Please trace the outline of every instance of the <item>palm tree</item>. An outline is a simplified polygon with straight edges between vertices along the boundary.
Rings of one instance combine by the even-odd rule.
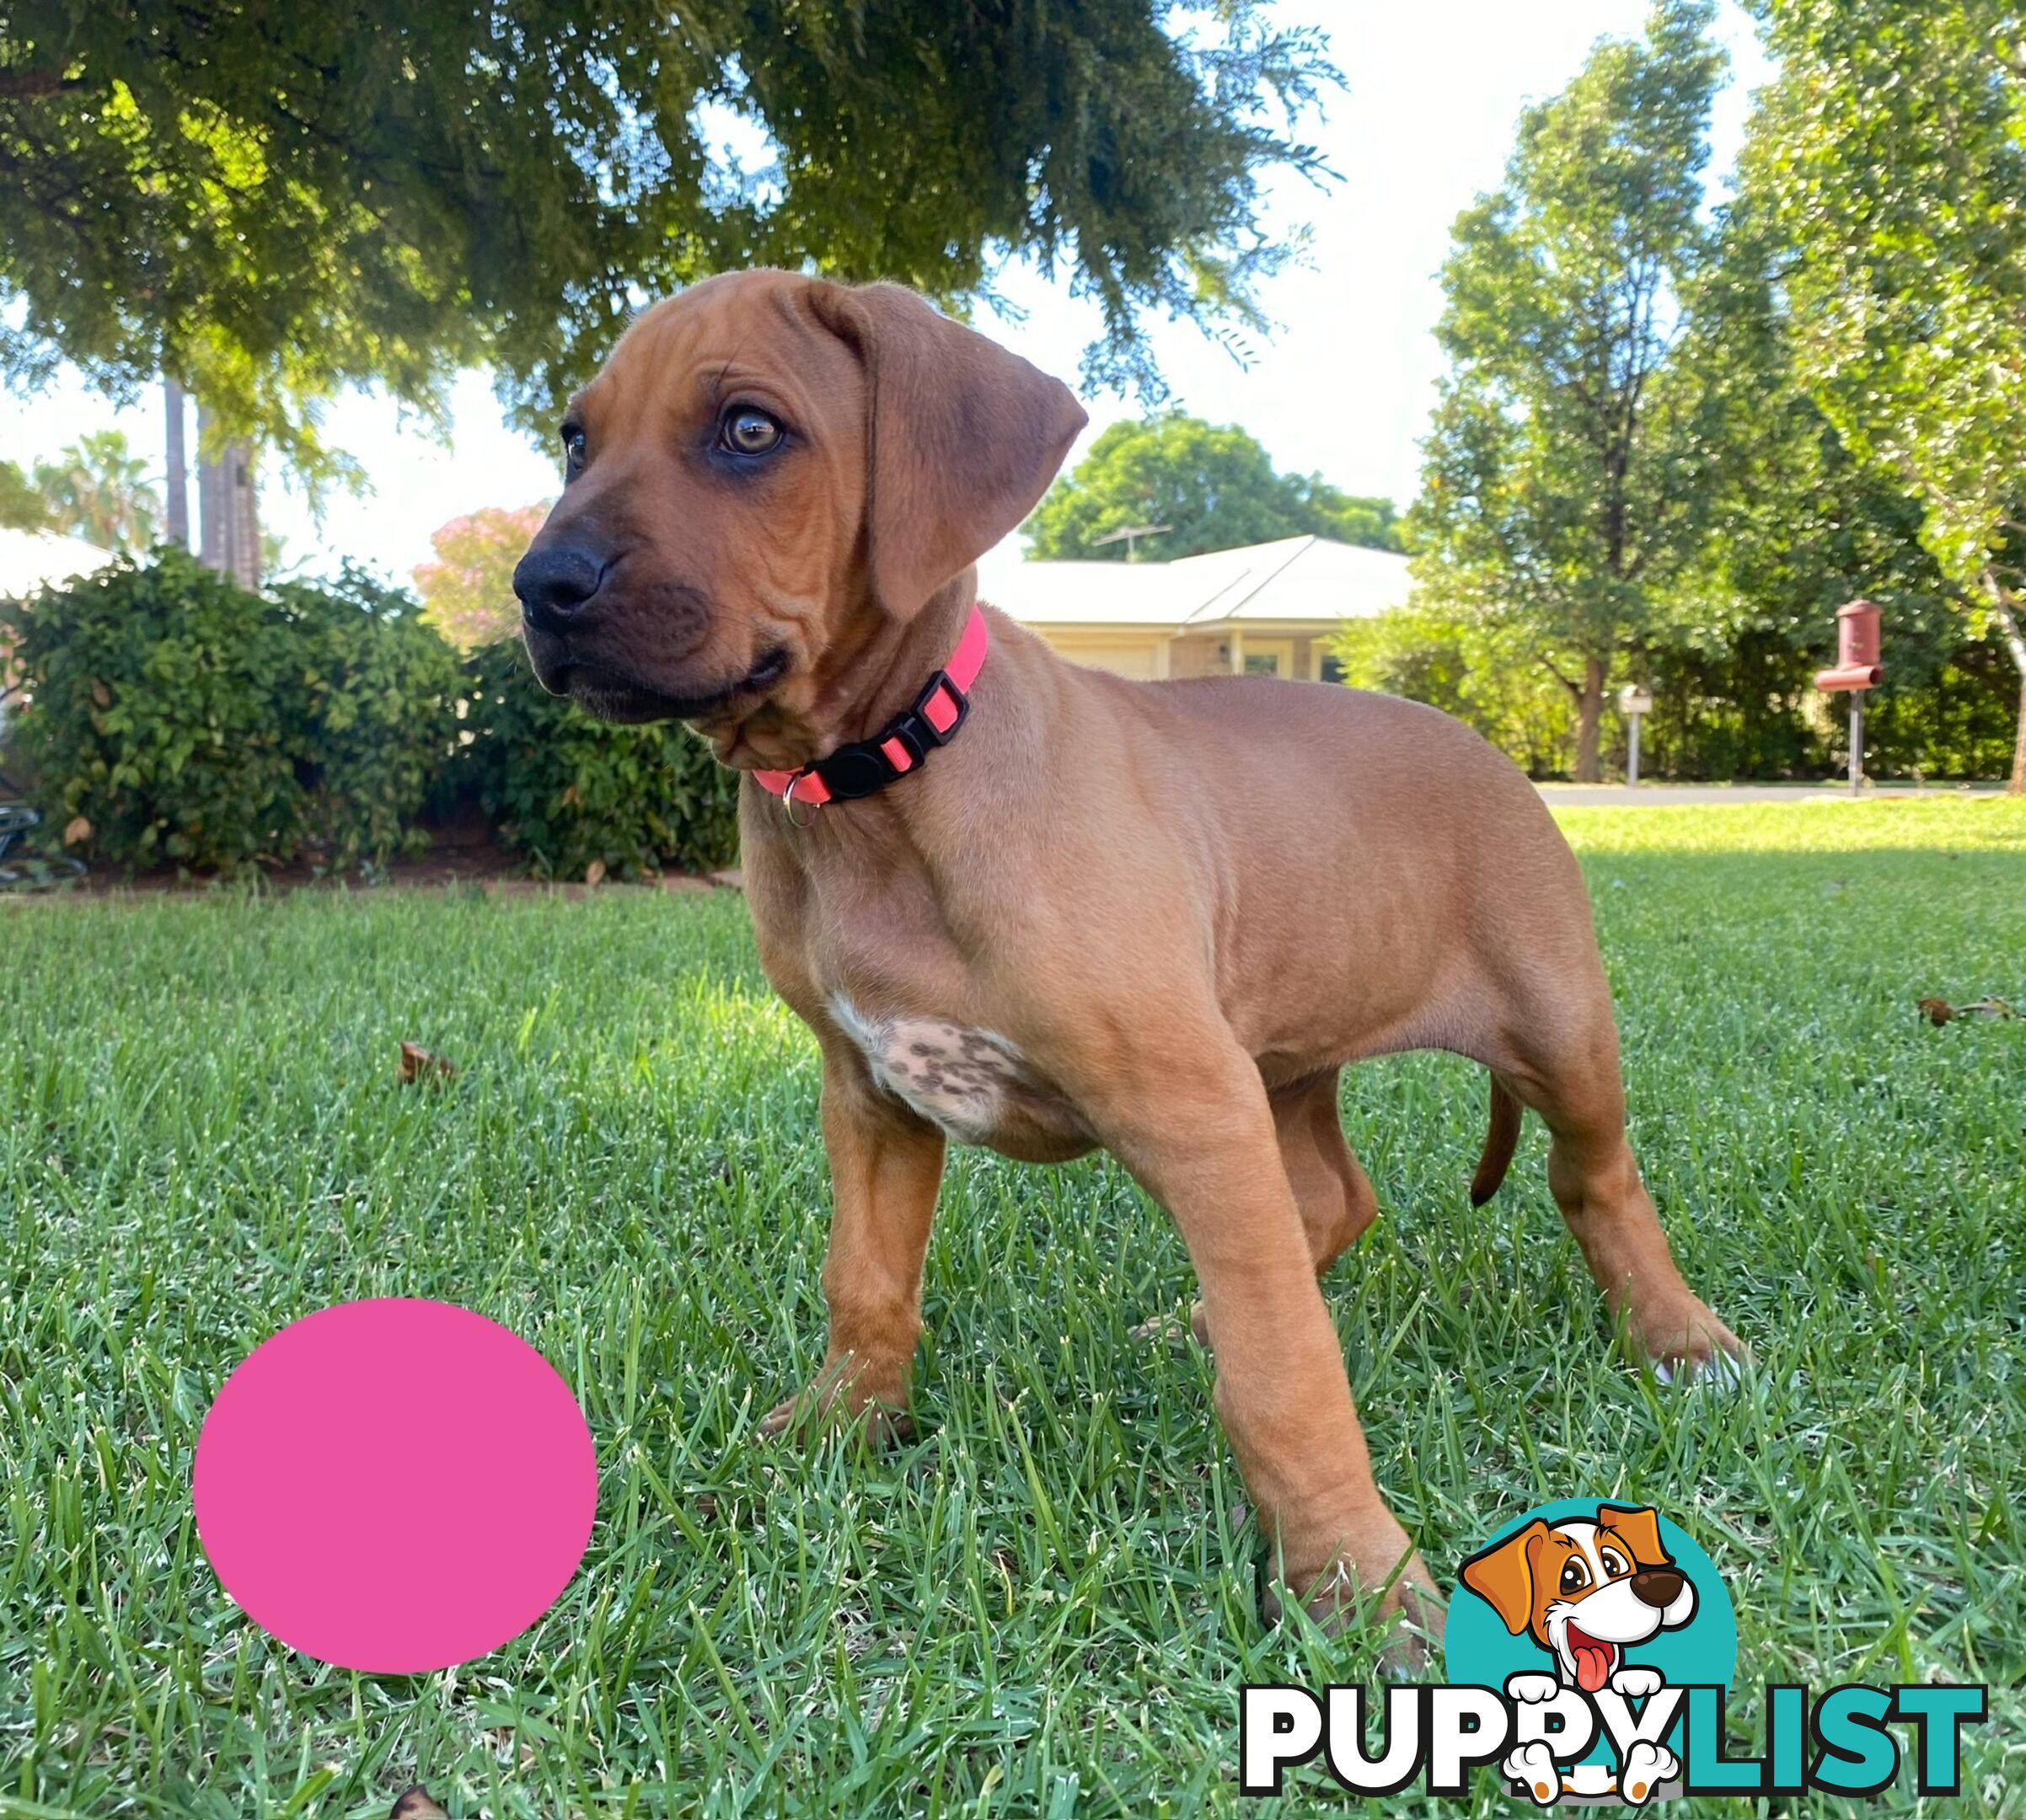
[[[149,482],[146,463],[131,452],[125,435],[116,430],[88,433],[61,452],[56,463],[37,463],[34,478],[52,528],[74,534],[103,549],[131,554],[142,553],[155,539],[161,521],[161,503]]]

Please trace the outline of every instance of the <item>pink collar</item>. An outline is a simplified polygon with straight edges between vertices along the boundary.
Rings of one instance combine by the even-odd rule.
[[[790,802],[813,806],[867,797],[925,764],[931,749],[947,744],[968,715],[970,690],[984,660],[989,645],[986,622],[979,606],[973,604],[962,634],[944,668],[933,674],[911,708],[870,739],[842,745],[827,757],[794,771],[756,770],[751,775],[764,790]]]

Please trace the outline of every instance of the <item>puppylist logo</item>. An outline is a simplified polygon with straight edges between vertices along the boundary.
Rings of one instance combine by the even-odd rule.
[[[1905,1726],[1918,1793],[1942,1796],[1960,1793],[1960,1728],[1988,1717],[1987,1689],[1960,1685],[1839,1686],[1818,1695],[1798,1685],[1766,1688],[1764,1750],[1757,1758],[1732,1755],[1724,1714],[1736,1658],[1737,1628],[1727,1592],[1710,1558],[1677,1526],[1651,1507],[1609,1501],[1567,1500],[1536,1508],[1503,1528],[1464,1563],[1445,1617],[1446,1684],[1388,1686],[1378,1701],[1358,1688],[1246,1687],[1241,1694],[1241,1793],[1280,1794],[1288,1770],[1317,1758],[1343,1787],[1362,1795],[1392,1795],[1420,1780],[1430,1794],[1464,1796],[1473,1769],[1494,1767],[1509,1793],[1545,1808],[1562,1803],[1638,1807],[1679,1795],[1781,1796],[1817,1791],[1848,1796],[1878,1795],[1901,1773],[1902,1742],[1889,1726]]]

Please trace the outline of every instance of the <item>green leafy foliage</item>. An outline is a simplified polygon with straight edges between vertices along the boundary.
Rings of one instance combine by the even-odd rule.
[[[1533,660],[1562,681],[1578,709],[1577,777],[1598,777],[1605,691],[1627,651],[1665,617],[1668,585],[1699,547],[1707,458],[1696,375],[1674,358],[1688,293],[1708,251],[1709,230],[1702,216],[1708,109],[1723,59],[1709,41],[1710,0],[1659,0],[1641,41],[1601,40],[1566,91],[1525,113],[1503,185],[1460,216],[1443,276],[1447,300],[1437,336],[1449,362],[1425,452],[1423,492],[1412,515],[1420,586],[1441,602],[1525,627]]]
[[[1096,378],[1152,377],[1138,323],[1145,312],[1256,324],[1256,287],[1289,250],[1257,223],[1267,176],[1321,169],[1291,125],[1333,76],[1316,32],[1274,27],[1262,0],[1226,0],[1209,18],[1166,0],[954,6],[946,0],[700,0],[699,4],[417,6],[403,0],[242,11],[153,0],[116,7],[26,0],[0,19],[0,297],[19,310],[0,322],[0,369],[19,381],[44,374],[59,352],[115,390],[167,372],[205,400],[228,433],[251,433],[312,476],[342,468],[318,437],[316,402],[343,385],[368,382],[430,410],[458,367],[486,361],[531,420],[548,425],[560,399],[588,376],[640,301],[716,271],[766,263],[906,282],[948,301],[976,294],[1006,255],[1061,265],[1102,309],[1107,333],[1088,357]]]
[[[2026,304],[2026,22],[2014,0],[1761,0],[1757,8],[1781,74],[1762,99],[1742,163],[1743,190],[1776,219],[1793,253],[1782,273],[1801,381],[1855,452],[1920,501],[1920,539],[1949,586],[1969,603],[1973,629],[1996,633],[2016,668],[2020,701],[2012,784],[2026,792],[2026,415],[2019,407]]]
[[[613,725],[596,720],[565,699],[549,695],[536,682],[518,639],[484,646],[466,664],[466,743],[453,777],[458,789],[472,791],[502,843],[520,854],[543,876],[577,878],[596,865],[615,877],[637,877],[674,867],[699,868],[727,862],[736,853],[736,777],[717,763],[703,741],[678,725]]]
[[[416,822],[453,737],[460,682],[454,655],[425,620],[415,598],[348,565],[336,582],[286,582],[271,589],[271,597],[294,634],[297,697],[284,699],[284,710],[297,727],[297,776],[306,791],[305,814],[310,844],[344,867],[424,844]]]
[[[1532,656],[1525,629],[1464,608],[1443,605],[1424,595],[1388,613],[1347,622],[1333,645],[1348,684],[1428,703],[1471,725],[1536,778],[1565,777],[1573,764],[1575,708],[1567,691]]]
[[[1391,500],[1348,496],[1316,475],[1280,474],[1262,445],[1242,429],[1172,412],[1108,426],[1074,471],[1056,481],[1024,527],[1036,559],[1127,559],[1131,554],[1162,560],[1306,533],[1387,550],[1400,548]],[[1130,548],[1125,540],[1100,541],[1120,532],[1151,527],[1166,527]]]
[[[0,607],[29,702],[13,736],[41,784],[44,806],[58,827],[86,825],[69,844],[102,863],[230,872],[312,856],[339,866],[383,859],[420,839],[416,827],[429,782],[453,736],[458,678],[454,656],[422,623],[413,602],[352,572],[325,587],[295,584],[264,597],[238,589],[180,551],[163,551],[147,566],[120,565],[73,586]]]

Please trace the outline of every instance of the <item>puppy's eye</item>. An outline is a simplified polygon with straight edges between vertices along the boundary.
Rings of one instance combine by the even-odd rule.
[[[782,426],[767,413],[751,408],[739,408],[726,414],[722,422],[720,436],[723,446],[734,452],[751,456],[766,454],[780,444],[783,436]]]
[[[562,434],[566,473],[573,476],[582,469],[587,458],[587,442],[584,431],[574,426],[566,426]]]
[[[1632,1571],[1631,1565],[1619,1551],[1606,1547],[1600,1551],[1601,1562],[1607,1574],[1614,1578],[1624,1577]]]
[[[1573,1557],[1565,1563],[1560,1576],[1559,1587],[1562,1592],[1568,1593],[1580,1591],[1589,1584],[1590,1577],[1587,1565],[1579,1559]]]

